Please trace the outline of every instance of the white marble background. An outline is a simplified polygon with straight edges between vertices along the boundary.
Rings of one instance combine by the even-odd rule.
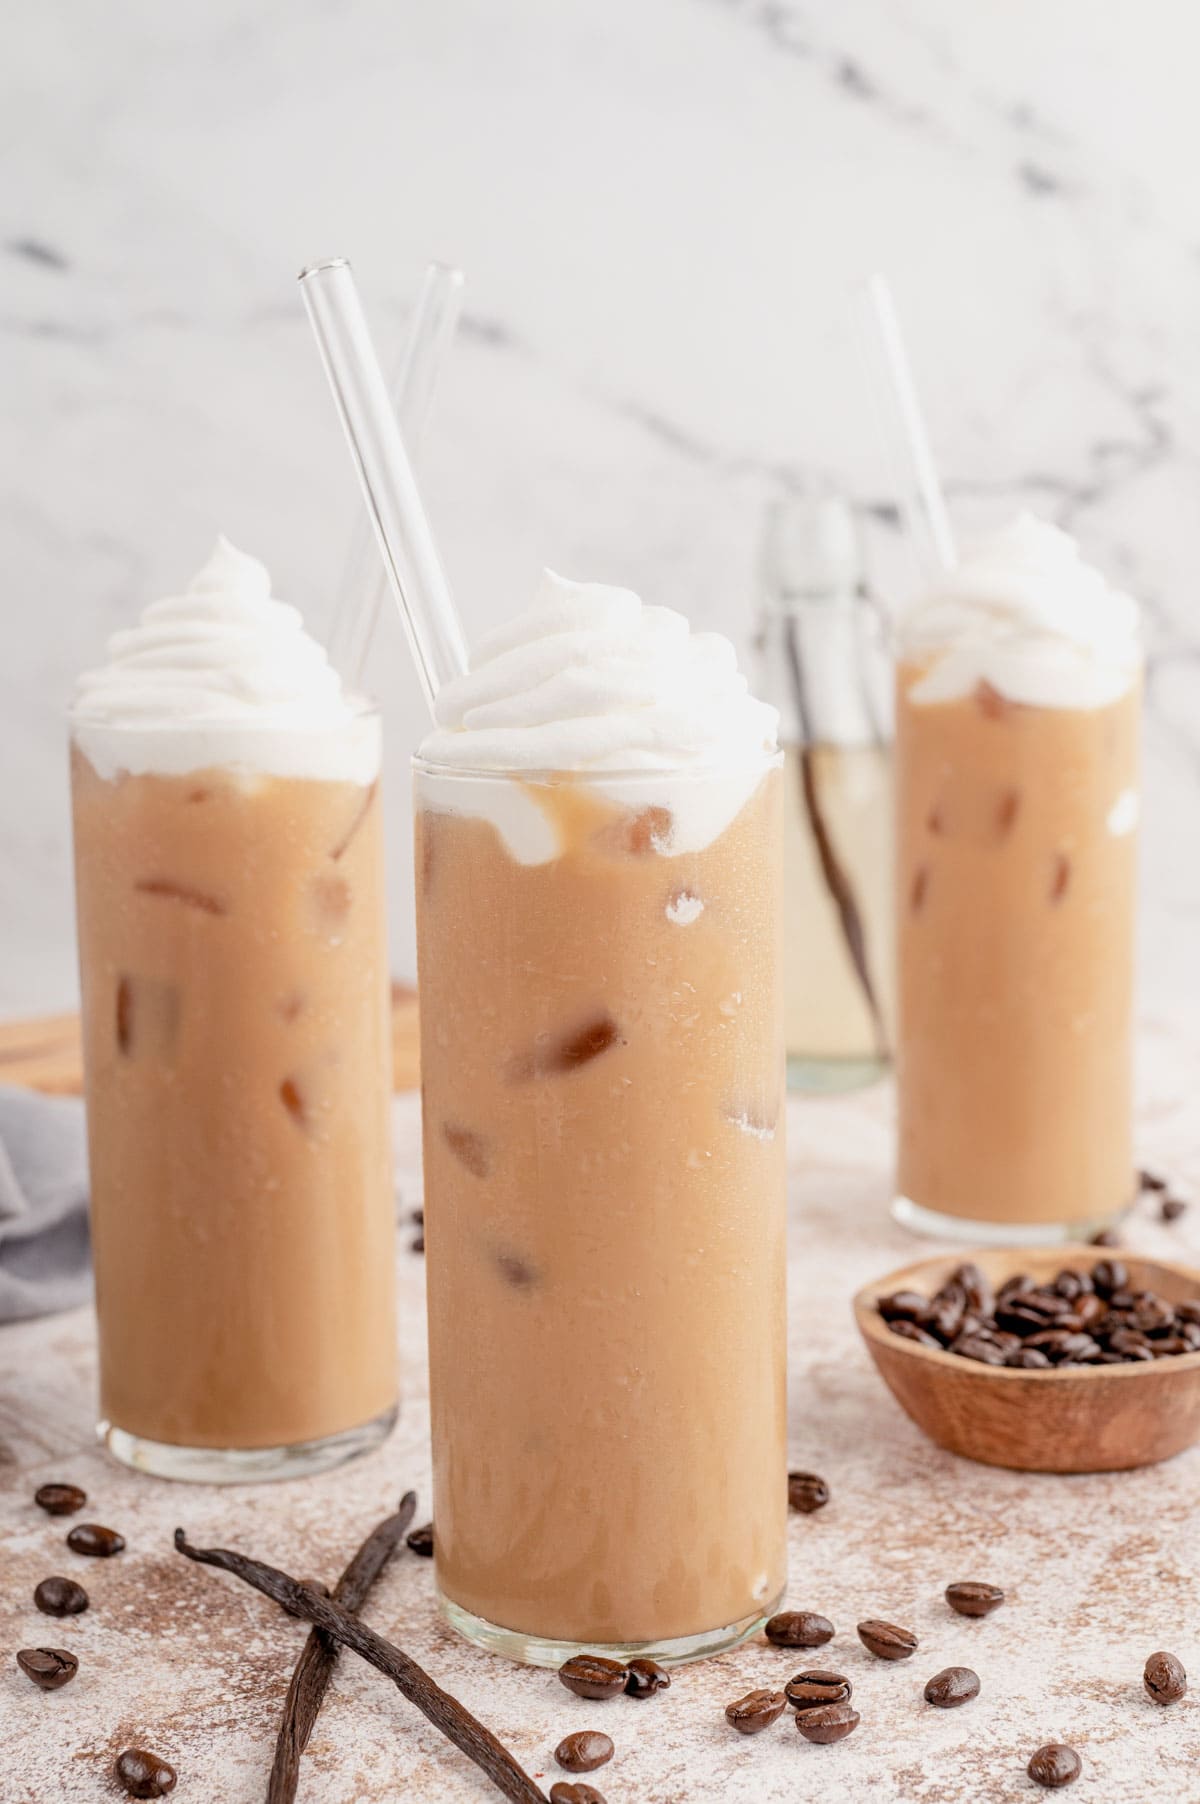
[[[424,262],[434,255],[465,265],[470,284],[464,329],[426,447],[428,500],[471,628],[519,605],[542,563],[624,582],[745,638],[761,513],[778,489],[820,472],[851,488],[869,515],[889,494],[846,313],[853,286],[876,265],[893,277],[958,521],[967,528],[1029,503],[1062,522],[1147,604],[1151,652],[1143,999],[1148,1016],[1195,1005],[1200,974],[1200,135],[1195,91],[1200,12],[1177,0],[400,0],[49,0],[8,11],[0,63],[0,380],[5,401],[0,526],[7,631],[0,663],[0,1010],[67,1005],[74,988],[62,711],[74,670],[98,656],[107,632],[192,573],[218,526],[270,562],[279,591],[325,621],[358,500],[294,287],[300,264],[336,252],[353,257],[381,341],[398,344]],[[390,714],[395,966],[411,969],[405,760],[422,727],[421,701],[396,630],[379,645],[372,675]],[[879,581],[906,573],[881,525]]]

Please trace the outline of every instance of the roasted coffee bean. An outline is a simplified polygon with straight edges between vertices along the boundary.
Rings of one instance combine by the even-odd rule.
[[[860,1640],[870,1653],[881,1659],[892,1661],[910,1658],[919,1645],[917,1636],[909,1630],[878,1619],[867,1619],[857,1624],[857,1632]]]
[[[1116,1248],[1121,1244],[1119,1235],[1116,1229],[1107,1228],[1097,1232],[1090,1237],[1089,1244],[1104,1248]]]
[[[1153,1358],[1150,1344],[1144,1334],[1132,1328],[1120,1327],[1106,1336],[1108,1350],[1131,1359]]]
[[[46,1615],[58,1618],[81,1613],[88,1608],[89,1600],[86,1591],[75,1580],[55,1575],[42,1580],[35,1588],[33,1598],[36,1607]]]
[[[1023,1273],[1018,1273],[1005,1280],[1001,1285],[996,1294],[997,1302],[1010,1298],[1016,1295],[1032,1291],[1036,1288],[1033,1278]]]
[[[1066,1744],[1048,1743],[1037,1749],[1030,1759],[1027,1769],[1030,1778],[1045,1788],[1056,1789],[1072,1783],[1080,1776],[1082,1765],[1079,1757],[1075,1750]]]
[[[1162,1651],[1152,1654],[1146,1661],[1143,1678],[1146,1691],[1156,1704],[1167,1706],[1179,1701],[1187,1692],[1187,1679],[1185,1669],[1176,1656]]]
[[[115,1775],[127,1793],[138,1799],[154,1799],[162,1797],[174,1790],[177,1780],[175,1768],[155,1754],[143,1749],[129,1748],[120,1753],[115,1764]]]
[[[808,1741],[823,1745],[839,1742],[851,1734],[860,1722],[860,1715],[849,1702],[820,1705],[815,1708],[798,1712],[795,1719],[798,1732]]]
[[[1152,1357],[1159,1358],[1182,1355],[1193,1350],[1190,1341],[1180,1336],[1164,1335],[1151,1340],[1149,1344]]]
[[[726,1720],[742,1735],[754,1735],[772,1726],[782,1714],[787,1706],[787,1696],[782,1690],[758,1689],[727,1705],[725,1711]]]
[[[974,1618],[981,1618],[991,1613],[1005,1601],[1005,1594],[1001,1588],[983,1581],[958,1581],[947,1586],[944,1595],[951,1608],[961,1615]]]
[[[803,1471],[790,1471],[788,1475],[788,1500],[790,1508],[804,1514],[813,1513],[826,1505],[830,1498],[829,1488],[825,1480],[817,1474]]]
[[[1200,1325],[1200,1299],[1187,1299],[1175,1305],[1176,1316],[1182,1322]]]
[[[1023,1295],[1019,1300],[1020,1306],[1043,1317],[1047,1326],[1056,1324],[1058,1319],[1070,1313],[1073,1307],[1073,1301],[1056,1290],[1038,1288]]]
[[[1179,1334],[1189,1351],[1200,1350],[1200,1324],[1185,1320],[1180,1322]]]
[[[121,1552],[126,1544],[123,1536],[116,1531],[98,1524],[85,1523],[76,1525],[67,1535],[67,1545],[77,1553],[99,1558],[111,1557]]]
[[[966,1311],[962,1302],[934,1301],[925,1319],[925,1330],[945,1346],[962,1332]]]
[[[1162,1191],[1168,1189],[1168,1181],[1166,1177],[1147,1168],[1142,1168],[1138,1173],[1139,1188],[1143,1191]]]
[[[78,1512],[87,1502],[86,1492],[74,1484],[52,1482],[41,1485],[35,1493],[34,1502],[47,1513],[53,1516],[69,1515]]]
[[[941,1343],[936,1337],[909,1320],[901,1319],[887,1323],[890,1333],[931,1349],[941,1350]]]
[[[554,1757],[558,1764],[571,1773],[583,1773],[595,1770],[611,1759],[614,1752],[614,1743],[608,1735],[595,1730],[582,1730],[566,1735],[555,1749]]]
[[[889,1322],[899,1321],[918,1322],[924,1318],[929,1306],[926,1298],[912,1291],[901,1291],[889,1296],[879,1298],[877,1304],[878,1311],[885,1321]]]
[[[605,1804],[605,1799],[599,1791],[587,1783],[574,1784],[558,1781],[551,1785],[549,1796],[550,1804]]]
[[[1106,1305],[1100,1297],[1089,1291],[1080,1296],[1075,1306],[1074,1314],[1082,1329],[1093,1331],[1106,1315]]]
[[[927,1682],[924,1689],[924,1697],[930,1704],[943,1709],[954,1708],[974,1699],[980,1692],[980,1679],[973,1670],[958,1665],[943,1669]]]
[[[409,1250],[416,1254],[423,1254],[425,1251],[425,1237],[423,1232],[418,1232],[411,1240],[409,1244]]]
[[[1175,1326],[1176,1317],[1174,1307],[1162,1298],[1142,1293],[1137,1297],[1133,1309],[1133,1327],[1150,1336],[1169,1333]]]
[[[766,1622],[764,1631],[768,1640],[775,1646],[813,1648],[824,1645],[833,1638],[835,1631],[833,1624],[821,1615],[806,1611],[783,1611],[773,1616]]]
[[[1016,1353],[1010,1356],[1006,1362],[1009,1367],[1028,1369],[1046,1369],[1050,1367],[1051,1362],[1044,1352],[1036,1348],[1023,1347]]]
[[[1001,1366],[1005,1364],[1008,1356],[1005,1350],[990,1338],[985,1338],[981,1333],[959,1337],[951,1346],[949,1351],[960,1356],[986,1365]]]
[[[1167,1223],[1174,1222],[1184,1215],[1189,1207],[1185,1199],[1174,1196],[1167,1196],[1162,1199],[1160,1206],[1160,1215],[1162,1220]]]
[[[1045,1315],[1020,1299],[997,1307],[995,1321],[1001,1329],[1023,1336],[1044,1330],[1048,1324]]]
[[[434,1555],[434,1530],[432,1522],[410,1531],[406,1537],[406,1546],[416,1555],[427,1558]]]
[[[1077,1303],[1082,1296],[1094,1294],[1094,1286],[1090,1274],[1070,1268],[1063,1268],[1054,1281],[1054,1288],[1057,1293],[1073,1303]]]
[[[851,1682],[841,1674],[821,1669],[808,1669],[797,1674],[784,1686],[788,1704],[798,1711],[805,1711],[828,1704],[850,1702],[853,1689]]]
[[[558,1676],[562,1684],[577,1696],[592,1699],[604,1699],[615,1696],[624,1690],[628,1679],[628,1669],[624,1664],[600,1655],[582,1654],[571,1658],[558,1669]]]
[[[1091,1276],[1095,1290],[1102,1297],[1111,1299],[1115,1293],[1122,1291],[1129,1283],[1128,1269],[1122,1261],[1105,1259],[1098,1262],[1092,1267]],[[1047,1744],[1053,1746],[1059,1744]]]
[[[78,1659],[67,1650],[43,1647],[20,1649],[16,1655],[17,1664],[35,1686],[45,1691],[54,1691],[63,1687],[73,1679],[78,1669]]]
[[[645,1699],[671,1686],[670,1674],[653,1659],[635,1658],[629,1661],[625,1690],[627,1695],[637,1699]]]
[[[992,1284],[977,1264],[968,1261],[956,1268],[951,1280],[962,1290],[968,1308],[982,1316],[990,1315],[994,1310],[995,1298]]]

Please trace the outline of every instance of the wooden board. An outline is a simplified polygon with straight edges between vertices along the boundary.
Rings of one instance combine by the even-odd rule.
[[[31,1088],[47,1094],[77,1095],[82,1092],[82,1074],[79,1017],[74,1014],[62,1014],[0,1024],[0,1082]],[[418,1020],[416,991],[407,985],[393,983],[392,998],[394,1088],[398,1091],[415,1089],[419,1082]]]

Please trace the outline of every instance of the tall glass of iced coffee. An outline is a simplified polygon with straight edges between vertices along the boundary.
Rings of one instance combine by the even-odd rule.
[[[119,1459],[161,1475],[212,1481],[299,1475],[363,1450],[385,1436],[396,1413],[388,999],[377,714],[347,696],[295,610],[271,598],[266,569],[223,542],[183,596],[148,607],[137,627],[113,638],[107,665],[81,679],[71,719],[73,804],[103,1435]]]
[[[1068,535],[1027,515],[970,553],[902,623],[897,705],[899,1036],[899,1154],[897,1216],[924,1231],[992,1242],[1085,1237],[1119,1218],[1134,1196],[1131,1060],[1141,658],[1136,605],[1084,564]]]
[[[533,608],[479,646],[468,674],[446,685],[416,768],[418,917],[426,1190],[425,1205],[438,1584],[448,1619],[474,1642],[534,1664],[555,1664],[580,1648],[686,1659],[735,1643],[771,1612],[785,1585],[785,1309],[783,1055],[779,997],[781,782],[773,711],[748,697],[729,644],[626,592],[547,576]]]

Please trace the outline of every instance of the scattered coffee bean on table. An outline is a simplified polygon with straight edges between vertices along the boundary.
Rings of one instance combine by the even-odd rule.
[[[814,1648],[824,1645],[833,1638],[835,1631],[833,1624],[822,1615],[806,1611],[782,1611],[771,1617],[765,1624],[764,1632],[768,1640],[775,1646],[791,1648]]]
[[[894,1661],[910,1658],[919,1645],[917,1636],[911,1631],[879,1619],[867,1619],[857,1624],[857,1633],[861,1642],[870,1653],[883,1660]]]
[[[155,1799],[168,1795],[175,1787],[177,1780],[175,1768],[155,1754],[144,1749],[130,1748],[120,1752],[115,1764],[115,1775],[126,1792],[133,1797],[141,1799]]]
[[[1120,1238],[1116,1229],[1108,1228],[1099,1231],[1090,1237],[1089,1244],[1106,1248],[1114,1248],[1120,1245]]]
[[[602,1794],[588,1783],[575,1784],[559,1781],[552,1784],[549,1795],[550,1804],[606,1804]]]
[[[924,1694],[926,1701],[938,1708],[953,1708],[972,1700],[979,1695],[980,1683],[978,1675],[971,1669],[956,1666],[944,1669],[932,1677],[925,1685]]]
[[[851,1734],[860,1722],[859,1714],[850,1703],[834,1703],[799,1712],[795,1719],[797,1730],[807,1741],[823,1745],[839,1742]]]
[[[625,1686],[626,1694],[637,1699],[644,1699],[670,1687],[671,1681],[669,1673],[653,1659],[635,1658],[629,1661]]]
[[[573,1656],[558,1669],[558,1677],[565,1687],[579,1697],[598,1700],[615,1696],[624,1691],[628,1678],[628,1669],[624,1664],[600,1655],[585,1654]]]
[[[1168,1181],[1166,1177],[1147,1168],[1143,1168],[1138,1173],[1139,1188],[1143,1191],[1162,1191],[1168,1189]]]
[[[63,1649],[40,1647],[19,1650],[16,1655],[17,1664],[35,1686],[45,1691],[54,1691],[61,1688],[73,1679],[78,1669],[78,1660],[72,1653]]]
[[[53,1516],[76,1514],[87,1502],[86,1492],[74,1484],[52,1482],[41,1485],[35,1493],[34,1502],[47,1513]]]
[[[415,1554],[421,1557],[432,1557],[434,1552],[434,1530],[432,1522],[412,1530],[406,1537],[406,1546]]]
[[[788,1496],[789,1506],[792,1510],[806,1514],[813,1513],[827,1504],[830,1498],[830,1492],[826,1481],[817,1474],[801,1471],[790,1471],[788,1475]]]
[[[79,1614],[88,1608],[89,1600],[85,1589],[72,1579],[55,1575],[40,1581],[34,1590],[33,1600],[37,1608],[46,1615],[58,1618]]]
[[[967,1305],[968,1288],[980,1296],[969,1277],[970,1267],[960,1267],[931,1298],[906,1290],[879,1299],[877,1307],[891,1334],[990,1366],[1036,1370],[1051,1367],[1134,1363],[1200,1350],[1200,1298],[1174,1303],[1154,1292],[1132,1288],[1128,1267],[1119,1259],[1107,1258],[1086,1269],[1064,1268],[1051,1280],[1036,1285],[1025,1273],[1005,1280],[984,1312]]]
[[[729,1704],[725,1710],[726,1719],[740,1734],[748,1736],[756,1734],[772,1726],[785,1711],[788,1701],[785,1691],[758,1689]]]
[[[1187,1679],[1185,1669],[1176,1656],[1162,1651],[1152,1654],[1146,1661],[1143,1678],[1146,1691],[1156,1704],[1167,1706],[1179,1701],[1187,1692]]]
[[[425,1238],[423,1232],[419,1232],[412,1239],[410,1243],[410,1251],[416,1254],[423,1254],[425,1251]]]
[[[1185,1199],[1175,1196],[1164,1196],[1160,1204],[1160,1217],[1165,1222],[1170,1223],[1179,1219],[1187,1212],[1188,1204]]]
[[[821,1669],[810,1669],[797,1674],[786,1683],[785,1692],[789,1705],[798,1711],[805,1711],[829,1704],[850,1702],[853,1689],[851,1682],[841,1674]]]
[[[1030,1759],[1027,1768],[1028,1775],[1036,1783],[1048,1789],[1057,1789],[1073,1783],[1080,1775],[1082,1768],[1080,1757],[1073,1748],[1066,1744],[1048,1743],[1037,1749]]]
[[[74,1551],[80,1554],[100,1558],[108,1558],[120,1553],[126,1546],[124,1537],[116,1531],[102,1525],[87,1523],[77,1525],[67,1534],[67,1545]]]
[[[989,1583],[978,1581],[960,1581],[947,1586],[945,1592],[946,1601],[957,1614],[973,1618],[981,1618],[991,1613],[1005,1601],[1005,1595],[1002,1589]]]
[[[567,1734],[556,1747],[554,1757],[558,1764],[568,1771],[576,1774],[593,1771],[611,1759],[614,1752],[614,1743],[608,1735],[597,1731],[584,1730]]]

